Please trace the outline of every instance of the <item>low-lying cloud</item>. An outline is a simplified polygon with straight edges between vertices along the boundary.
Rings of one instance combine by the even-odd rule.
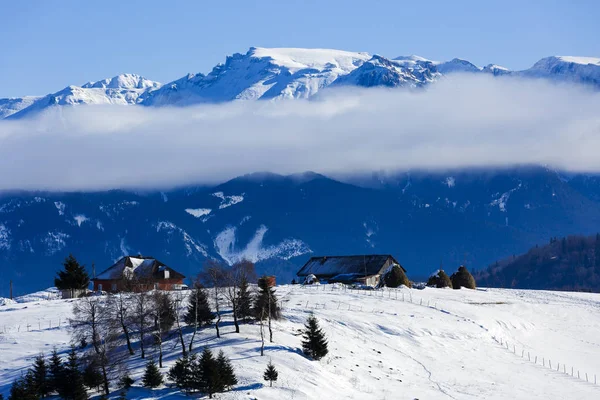
[[[543,164],[574,171],[600,171],[600,94],[583,88],[553,84],[539,80],[498,79],[482,76],[460,76],[440,81],[423,91],[389,90],[330,90],[314,101],[239,102],[183,108],[156,108],[113,106],[85,106],[56,109],[31,120],[0,121],[0,189],[73,190],[167,187],[190,183],[213,183],[251,172],[270,171],[284,174],[310,170],[328,174],[357,173],[375,170],[438,169],[526,164]]]

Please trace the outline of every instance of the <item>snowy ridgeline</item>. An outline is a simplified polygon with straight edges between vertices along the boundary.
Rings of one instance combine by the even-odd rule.
[[[235,389],[218,396],[222,399],[450,399],[600,399],[600,385],[595,385],[596,374],[600,374],[600,294],[492,289],[488,290],[410,289],[375,291],[349,291],[338,285],[277,287],[277,294],[282,301],[284,319],[274,323],[274,343],[266,343],[265,356],[260,357],[260,333],[258,325],[242,325],[240,334],[235,334],[227,307],[221,330],[222,338],[216,339],[214,327],[204,328],[196,340],[196,348],[206,345],[217,351],[222,348],[232,360],[239,382]],[[33,302],[8,304],[0,307],[0,351],[2,361],[0,376],[0,393],[7,394],[11,384],[41,351],[47,355],[54,346],[62,353],[68,349],[70,337],[65,321],[70,317],[74,300],[47,300],[31,298]],[[310,312],[316,315],[329,339],[329,354],[320,361],[310,361],[302,355],[299,332]],[[153,390],[139,387],[144,364],[137,353],[126,364],[136,382],[127,399],[181,399],[189,397],[173,388],[163,387]],[[182,352],[174,337],[166,345],[164,374]],[[261,376],[270,359],[279,371],[279,378],[271,389]]]

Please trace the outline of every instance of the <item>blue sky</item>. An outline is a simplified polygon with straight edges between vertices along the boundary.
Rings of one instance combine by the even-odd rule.
[[[35,0],[31,1],[2,1],[0,18],[0,97],[48,94],[71,84],[77,85],[127,72],[140,74],[163,83],[180,77],[189,72],[207,72],[228,54],[247,51],[249,46],[330,48],[377,53],[389,57],[416,54],[435,60],[465,58],[479,65],[495,63],[514,69],[525,69],[541,58],[550,55],[600,56],[600,29],[597,18],[600,13],[600,2],[595,0],[447,1],[320,1],[306,0],[222,1],[176,0],[164,1],[68,0],[56,1]]]

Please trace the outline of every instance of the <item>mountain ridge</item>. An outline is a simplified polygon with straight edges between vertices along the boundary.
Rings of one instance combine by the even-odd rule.
[[[552,56],[541,59],[528,69],[520,71],[512,71],[495,63],[480,67],[466,60],[457,58],[447,61],[433,61],[416,55],[387,58],[381,55],[329,49],[275,48],[252,47],[245,53],[235,53],[227,57],[224,63],[217,64],[208,74],[200,73],[188,74],[163,85],[134,74],[122,74],[115,77],[86,83],[81,86],[70,86],[47,96],[0,99],[0,118],[18,119],[38,114],[51,107],[87,104],[111,104],[156,106],[182,106],[206,103],[217,103],[237,100],[280,99],[308,99],[324,89],[341,85],[365,87],[421,87],[432,83],[445,75],[456,73],[488,73],[494,76],[510,76],[541,79],[587,85],[595,89],[600,89],[600,58],[565,56]]]

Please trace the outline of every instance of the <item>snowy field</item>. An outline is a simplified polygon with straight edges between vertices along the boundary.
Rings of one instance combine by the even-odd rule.
[[[223,349],[231,359],[240,382],[233,391],[215,396],[222,399],[584,399],[600,398],[600,358],[600,294],[492,289],[487,290],[411,289],[376,291],[348,291],[333,285],[303,287],[297,286],[277,286],[277,292],[284,306],[284,320],[274,323],[274,343],[266,343],[266,356],[260,357],[260,335],[258,325],[242,325],[240,334],[234,334],[229,312],[225,317],[222,338],[217,340],[213,327],[202,330],[196,349],[206,345],[216,350]],[[28,302],[0,305],[0,393],[8,394],[10,385],[41,351],[47,355],[55,345],[61,352],[68,349],[70,336],[66,321],[70,314],[73,300],[55,300],[43,294],[27,297]],[[328,336],[330,353],[319,362],[309,361],[301,355],[299,331],[311,311],[316,315]],[[138,386],[144,364],[137,354],[128,361],[135,383],[127,399],[170,399],[191,398],[170,387],[148,390]],[[279,379],[271,389],[261,378],[269,358],[279,370]],[[175,339],[165,345],[167,354],[164,373],[181,353]]]

